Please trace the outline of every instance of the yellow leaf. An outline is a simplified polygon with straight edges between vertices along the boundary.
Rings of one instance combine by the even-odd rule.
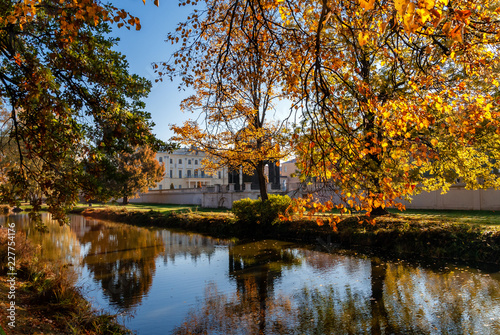
[[[431,19],[431,15],[429,11],[427,9],[423,8],[419,8],[418,10],[417,8],[417,13],[420,17],[420,20],[422,24],[423,24],[429,20]]]
[[[358,41],[361,47],[362,47],[368,43],[369,34],[362,31],[358,34]]]
[[[407,0],[394,0],[394,4],[395,8],[400,16],[404,16],[409,2],[411,1]]]
[[[462,29],[463,25],[461,24],[459,25],[458,25],[453,29],[451,30],[450,35],[450,36],[454,41],[463,42],[462,31]]]
[[[360,6],[366,10],[370,10],[374,8],[375,4],[375,0],[359,0],[360,2]]]
[[[451,22],[448,22],[444,24],[442,29],[443,33],[448,34],[448,33],[450,30],[451,26]]]
[[[438,140],[436,139],[431,139],[431,143],[433,147],[436,147],[438,143]]]

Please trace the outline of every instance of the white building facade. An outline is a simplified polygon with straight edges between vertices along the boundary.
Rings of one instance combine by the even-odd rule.
[[[204,186],[223,185],[227,185],[228,182],[226,169],[222,168],[213,174],[206,172],[202,164],[202,160],[207,156],[204,152],[194,149],[181,148],[183,149],[176,150],[172,153],[160,152],[156,153],[156,159],[165,166],[165,172],[163,180],[157,184],[155,188],[149,190],[187,189],[194,188],[200,188]]]

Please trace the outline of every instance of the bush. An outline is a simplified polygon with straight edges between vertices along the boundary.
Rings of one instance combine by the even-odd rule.
[[[272,224],[277,220],[280,214],[284,214],[290,205],[291,204],[291,200],[289,196],[269,195],[268,200],[264,201],[260,199],[254,200],[247,198],[233,202],[232,211],[239,221],[251,224]]]
[[[0,205],[0,214],[6,214],[10,211],[10,207],[9,205],[1,204]]]

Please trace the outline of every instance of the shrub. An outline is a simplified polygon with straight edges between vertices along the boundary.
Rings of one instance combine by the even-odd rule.
[[[10,211],[10,207],[9,205],[1,204],[0,205],[0,214],[6,214]]]
[[[269,195],[268,200],[264,201],[260,199],[254,200],[247,198],[233,202],[232,211],[239,221],[254,224],[272,224],[277,220],[280,214],[284,214],[287,209],[291,204],[291,200],[289,196]]]

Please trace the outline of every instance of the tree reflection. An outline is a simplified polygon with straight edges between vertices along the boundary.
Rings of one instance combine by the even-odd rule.
[[[236,280],[238,293],[240,294],[242,302],[255,301],[258,305],[258,326],[259,334],[264,334],[266,328],[268,308],[267,303],[269,296],[273,294],[274,283],[277,278],[281,277],[282,271],[285,268],[300,264],[300,260],[289,248],[292,244],[271,240],[260,241],[240,244],[229,247],[229,273],[230,277]]]
[[[150,289],[156,268],[155,260],[158,255],[164,251],[164,245],[162,240],[154,231],[130,226],[106,222],[106,224],[94,224],[80,236],[81,243],[88,245],[88,251],[82,262],[94,275],[94,279],[101,283],[104,294],[108,296],[111,304],[127,310],[139,304]]]
[[[496,280],[487,275],[477,274],[471,274],[470,270],[456,269],[450,269],[446,272],[435,272],[419,268],[415,269],[399,264],[390,264],[387,270],[386,288],[384,293],[388,311],[392,322],[403,325],[401,329],[407,329],[413,332],[430,333],[465,334],[500,334],[500,329],[500,283]]]
[[[273,278],[273,270],[251,271],[248,262],[259,268],[261,256],[253,257],[235,257],[234,249],[230,259],[231,273],[237,274],[238,292],[231,296],[219,292],[214,284],[208,285],[200,308],[190,312],[184,323],[174,330],[175,334],[360,334],[500,334],[500,282],[492,277],[458,269],[444,273],[404,265],[384,262],[376,258],[367,261],[369,265],[362,276],[367,279],[364,286],[350,285],[359,279],[360,271],[353,277],[354,272],[348,272],[344,284],[310,288],[306,285],[296,294],[288,296],[273,296],[270,284],[264,285],[263,278]],[[327,259],[314,257],[315,262],[323,267]],[[270,252],[270,258],[278,257],[274,252]],[[336,266],[345,266],[345,264],[332,262]]]

